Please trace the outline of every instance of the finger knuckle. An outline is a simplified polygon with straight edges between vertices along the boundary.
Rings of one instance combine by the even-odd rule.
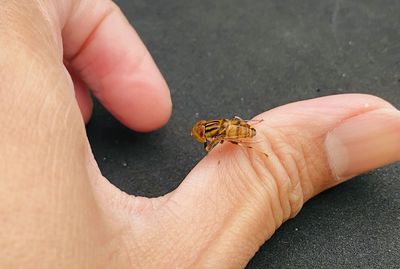
[[[252,160],[253,170],[258,171],[257,174],[265,176],[260,176],[260,180],[267,182],[269,193],[274,192],[279,202],[274,204],[273,212],[278,212],[275,217],[278,223],[284,221],[297,215],[301,208],[304,202],[305,192],[312,192],[312,186],[310,180],[310,166],[307,158],[308,154],[304,148],[300,138],[289,138],[277,130],[267,132],[263,132],[265,144],[264,147],[267,148],[268,158],[263,158],[263,166],[257,165]]]

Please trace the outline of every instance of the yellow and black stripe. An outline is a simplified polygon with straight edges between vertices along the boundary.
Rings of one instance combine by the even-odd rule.
[[[249,125],[246,121],[236,118],[231,119],[226,119],[210,120],[205,123],[205,135],[207,139],[212,139],[218,137],[222,139],[229,140],[235,140],[254,137],[256,134],[256,130]]]
[[[256,134],[255,129],[250,126],[245,120],[242,120],[234,118],[235,119],[229,120],[229,122],[228,127],[226,131],[226,136],[227,140],[232,139],[238,139],[251,138],[255,136]]]
[[[207,121],[205,125],[205,134],[206,138],[213,138],[219,136],[223,136],[226,128],[226,126],[224,126],[225,119],[218,119],[220,120],[215,120]]]

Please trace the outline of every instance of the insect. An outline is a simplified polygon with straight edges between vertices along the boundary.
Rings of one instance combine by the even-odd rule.
[[[236,116],[231,119],[202,120],[198,121],[192,128],[191,135],[198,141],[204,144],[204,148],[208,153],[216,146],[220,143],[222,144],[225,141],[235,144],[239,144],[249,148],[255,149],[247,144],[254,142],[252,139],[256,134],[256,130],[253,126],[255,124],[259,123],[263,120],[244,120]],[[261,153],[268,156],[266,153],[262,152]],[[250,123],[254,122],[255,123],[252,125]]]

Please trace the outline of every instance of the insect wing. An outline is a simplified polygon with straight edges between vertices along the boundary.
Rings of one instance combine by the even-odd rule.
[[[226,137],[223,139],[229,142],[241,143],[246,144],[255,144],[260,143],[263,141],[260,139],[256,140],[253,138],[230,138]]]
[[[250,125],[251,125],[253,126],[258,124],[264,121],[263,119],[254,119],[250,120],[243,120]]]

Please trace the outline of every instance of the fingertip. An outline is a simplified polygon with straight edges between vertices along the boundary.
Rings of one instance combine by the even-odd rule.
[[[74,76],[72,76],[73,84],[74,84],[75,96],[82,115],[83,119],[86,125],[88,123],[92,115],[93,109],[93,101],[89,90],[85,84],[78,78]]]
[[[80,12],[81,16],[75,16],[67,25],[64,34],[66,41],[66,55],[70,62],[73,69],[92,90],[94,94],[105,107],[120,121],[126,126],[136,131],[145,132],[151,131],[159,128],[166,124],[171,114],[172,106],[171,99],[168,87],[163,77],[150,54],[137,34],[117,6],[110,1],[104,1],[92,10],[83,5]],[[89,21],[82,25],[82,20]],[[75,31],[78,27],[79,31]]]
[[[159,129],[165,125],[168,121],[172,113],[172,103],[170,97],[167,98],[157,95],[152,91],[136,90],[140,100],[136,100],[136,101],[127,105],[131,107],[121,114],[113,113],[124,125],[133,130],[140,132],[148,132],[153,131]]]
[[[329,132],[325,140],[325,145],[328,158],[331,169],[337,181],[343,181],[351,178],[357,175],[400,160],[400,111],[393,108],[382,108],[363,113],[345,120]]]
[[[90,105],[84,107],[80,107],[80,108],[85,125],[86,124],[88,124],[91,118],[93,111],[93,103],[91,100]]]
[[[119,79],[119,83],[116,83],[113,78],[109,77],[104,83],[110,86],[106,86],[104,91],[96,94],[105,107],[122,123],[129,128],[141,132],[149,132],[163,127],[168,121],[172,112],[172,103],[168,86],[160,74],[154,74],[152,80],[149,80],[147,74],[150,71],[137,72],[129,76],[120,77],[120,76],[114,78]],[[127,87],[129,85],[132,87]]]

